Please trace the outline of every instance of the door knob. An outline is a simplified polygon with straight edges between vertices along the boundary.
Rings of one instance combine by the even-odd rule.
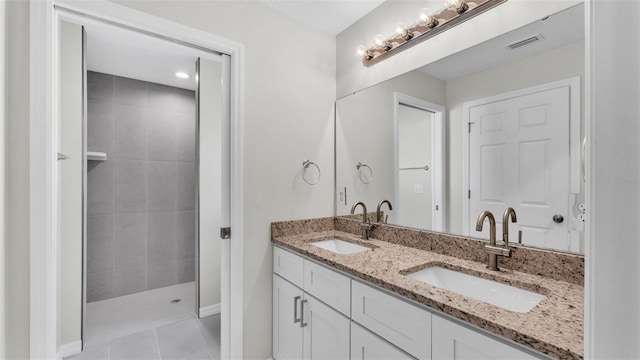
[[[562,216],[563,215],[557,214],[552,217],[554,218],[552,218],[555,223],[562,223],[564,221],[564,217]]]

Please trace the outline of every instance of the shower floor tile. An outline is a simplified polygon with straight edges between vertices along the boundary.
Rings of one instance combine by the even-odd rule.
[[[90,359],[108,360],[127,359],[176,359],[181,358],[213,360],[220,358],[220,314],[198,319],[195,314],[195,286],[193,282],[95,302],[88,303],[86,309],[86,334],[85,349],[82,353],[64,358],[73,360]],[[175,299],[182,299],[177,303],[170,303]]]
[[[86,321],[85,344],[90,345],[102,343],[107,341],[179,321],[184,319],[195,318],[195,283],[191,282],[129,295],[88,303],[86,307]],[[177,303],[170,303],[175,299],[182,299]]]

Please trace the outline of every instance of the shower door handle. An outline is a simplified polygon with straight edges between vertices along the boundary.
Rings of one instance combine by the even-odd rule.
[[[70,157],[61,153],[58,152],[57,155],[57,160],[65,160],[70,159]]]

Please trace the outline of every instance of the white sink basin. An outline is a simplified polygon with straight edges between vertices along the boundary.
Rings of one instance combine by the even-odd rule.
[[[345,241],[338,239],[330,239],[321,241],[311,242],[310,244],[338,254],[353,254],[363,252],[371,249],[367,247]]]
[[[545,298],[545,296],[526,290],[459,272],[440,267],[434,266],[406,275],[409,277],[431,285],[442,288],[482,301],[501,307],[508,310],[520,313],[525,313],[529,311]]]

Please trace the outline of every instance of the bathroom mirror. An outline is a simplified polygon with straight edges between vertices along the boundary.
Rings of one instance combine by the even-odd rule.
[[[584,115],[583,85],[584,73],[584,5],[577,5],[463,51],[340,99],[336,103],[336,216],[348,215],[354,201],[363,201],[371,212],[375,212],[378,201],[389,199],[393,208],[381,207],[389,224],[488,239],[488,226],[484,226],[484,232],[475,231],[476,218],[481,211],[489,210],[496,216],[497,232],[501,234],[502,214],[507,207],[516,208],[518,223],[510,224],[511,242],[518,242],[518,231],[522,232],[521,245],[584,253],[584,184],[581,164]]]

